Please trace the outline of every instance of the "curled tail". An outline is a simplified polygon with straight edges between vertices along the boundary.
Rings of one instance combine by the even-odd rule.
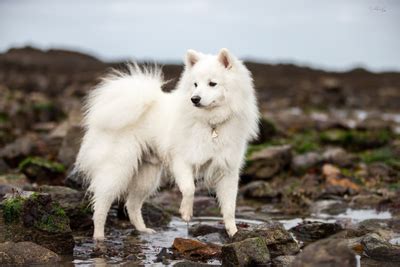
[[[84,125],[87,129],[94,128],[109,130],[119,130],[134,124],[140,117],[144,113],[147,111],[162,92],[161,87],[164,83],[162,72],[160,68],[156,66],[152,67],[140,67],[135,63],[127,64],[127,71],[123,71],[113,70],[110,74],[103,78],[101,83],[89,94],[85,109]]]
[[[91,188],[95,183],[95,177],[107,174],[111,177],[131,177],[136,172],[146,145],[143,141],[137,138],[132,130],[141,118],[155,103],[162,93],[161,87],[164,82],[160,68],[155,67],[151,68],[141,68],[136,64],[131,64],[127,66],[128,71],[124,72],[115,70],[110,74],[102,79],[102,82],[89,94],[85,108],[84,125],[86,129],[75,164],[74,172],[84,174],[85,180],[89,183]]]

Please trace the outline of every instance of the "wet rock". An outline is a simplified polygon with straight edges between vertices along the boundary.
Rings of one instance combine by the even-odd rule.
[[[72,166],[67,173],[68,173],[64,181],[64,184],[69,187],[80,190],[85,188],[88,185],[85,185],[84,180],[84,176],[85,174],[76,170],[72,169],[74,168]]]
[[[37,142],[38,137],[36,135],[32,134],[28,134],[24,136],[17,139],[13,142],[8,144],[1,150],[0,151],[0,158],[2,158],[10,167],[14,167],[17,166],[20,161],[27,156],[32,154],[33,151]]]
[[[236,242],[226,245],[222,246],[222,264],[225,266],[258,266],[265,265],[269,264],[270,260],[270,254],[264,239],[260,237],[255,237],[253,238],[249,238],[242,241]]]
[[[39,157],[29,157],[20,162],[19,166],[18,166],[21,172],[25,174],[32,182],[36,182],[40,184],[52,183],[53,184],[61,183],[65,170],[65,166],[60,163],[52,161]]]
[[[257,140],[252,144],[260,144],[266,142],[271,139],[271,138],[277,134],[277,130],[276,127],[273,122],[265,118],[261,118],[259,122],[259,134]]]
[[[0,243],[0,265],[23,265],[46,264],[55,264],[61,260],[57,254],[52,251],[48,249],[31,242],[7,242],[3,243]]]
[[[20,188],[30,183],[29,182],[29,181],[25,175],[20,173],[6,173],[8,174],[0,175],[0,184],[6,184],[18,187],[20,187]]]
[[[62,141],[60,149],[57,157],[58,161],[62,163],[63,165],[68,167],[73,165],[74,161],[75,163],[76,156],[79,150],[80,142],[82,138],[83,134],[83,128],[78,125],[71,125],[68,129],[66,134]]]
[[[11,194],[18,191],[18,188],[14,186],[12,186],[8,184],[0,184],[0,201],[2,201],[7,194]]]
[[[348,167],[353,165],[355,161],[355,157],[347,152],[342,148],[328,148],[328,149],[324,151],[322,157],[325,162],[329,163],[343,167]]]
[[[291,255],[295,254],[299,251],[299,247],[297,243],[293,238],[289,232],[285,229],[281,223],[272,221],[271,221],[255,226],[248,229],[239,228],[238,232],[232,237],[232,242],[239,242],[249,238],[258,237],[262,238],[267,246],[269,250],[270,254],[272,258],[283,255]]]
[[[227,242],[228,240],[227,234],[214,233],[210,233],[202,236],[198,236],[197,239],[202,242],[207,243],[211,243],[221,245]]]
[[[0,174],[3,174],[9,171],[10,169],[10,168],[5,161],[1,158],[0,159]]]
[[[190,261],[182,261],[174,264],[173,266],[178,267],[202,267],[217,266],[221,266],[219,265],[211,264],[198,262]]]
[[[318,164],[322,162],[322,158],[321,155],[315,152],[308,152],[306,153],[301,155],[297,155],[293,158],[291,166],[292,170],[296,172],[297,173],[301,173],[305,171],[310,168],[317,166]]]
[[[297,240],[299,240],[307,244],[330,236],[335,234],[339,232],[344,229],[337,223],[326,223],[314,221],[315,222],[307,221],[300,224],[290,229],[291,232],[295,234]]]
[[[331,266],[352,267],[357,266],[355,254],[353,252],[347,245],[346,241],[342,239],[324,239],[309,245],[301,252],[296,256],[291,266],[294,267],[310,267]]]
[[[171,214],[169,213],[159,206],[155,204],[149,202],[145,202],[143,206],[142,211],[143,218],[145,222],[148,227],[160,227],[167,226],[171,220]]]
[[[204,196],[196,196],[194,200],[194,208],[193,213],[194,211],[194,216],[219,216],[220,214],[220,210],[218,204],[218,203],[214,197]]]
[[[180,238],[175,238],[173,245],[173,247],[179,255],[183,256],[184,258],[200,260],[204,260],[214,258],[218,258],[221,254],[221,246],[214,244],[208,244],[195,240]]]
[[[241,190],[243,193],[245,197],[249,198],[268,199],[272,199],[277,197],[281,194],[280,193],[279,191],[271,187],[269,183],[264,181],[254,181],[242,187]]]
[[[72,230],[86,230],[92,228],[92,211],[89,199],[85,197],[85,193],[68,187],[62,186],[56,186],[44,185],[34,189],[36,191],[49,194],[53,199],[57,200],[60,205],[64,210],[69,218],[70,222],[70,226]]]
[[[145,224],[149,227],[153,228],[164,227],[168,225],[171,220],[171,213],[170,213],[155,203],[151,202],[144,202],[142,209],[142,214]],[[117,214],[117,218],[124,220],[129,220],[128,214],[125,208],[125,204],[123,202],[119,202],[115,207]]]
[[[32,241],[53,251],[60,254],[72,254],[74,245],[74,241],[69,223],[69,219],[65,212],[57,202],[53,201],[50,195],[45,194],[31,193],[33,194],[18,195],[5,199],[0,210],[0,242],[13,241],[13,242]]]
[[[373,233],[366,236],[362,239],[361,243],[363,247],[363,250],[366,256],[376,260],[391,262],[400,262],[400,246],[392,244],[388,242],[378,235]]]
[[[213,225],[198,223],[190,226],[188,230],[189,234],[194,237],[202,236],[214,233],[225,234],[227,234],[223,225]]]
[[[263,149],[259,151],[253,152],[248,158],[248,163],[244,171],[244,175],[247,176],[253,177],[257,179],[266,179],[270,178],[282,170],[290,164],[292,156],[292,147],[289,145],[284,145],[282,146],[268,147]]]
[[[286,255],[284,256],[279,256],[273,259],[272,262],[272,266],[275,267],[289,267],[294,260],[295,258],[295,256],[291,255]]]

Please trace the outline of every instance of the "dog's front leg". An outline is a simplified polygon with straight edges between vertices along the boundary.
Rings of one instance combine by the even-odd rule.
[[[216,186],[216,191],[218,200],[220,204],[221,212],[223,216],[224,224],[229,236],[233,236],[237,231],[235,220],[235,216],[236,200],[237,196],[238,188],[239,175],[231,173],[224,176],[218,182]]]
[[[182,200],[179,212],[180,212],[181,216],[184,221],[189,222],[193,214],[193,206],[195,187],[193,173],[191,166],[187,164],[182,160],[174,160],[173,169],[173,173],[177,184],[182,194]]]

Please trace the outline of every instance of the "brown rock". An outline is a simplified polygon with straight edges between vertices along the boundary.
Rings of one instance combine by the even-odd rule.
[[[4,243],[0,243],[0,265],[21,265],[44,264],[54,264],[60,261],[60,257],[52,251],[48,249],[31,242],[16,242],[18,243],[10,242],[6,242]]]
[[[221,252],[221,248],[219,245],[211,244],[207,244],[196,240],[180,238],[175,238],[173,245],[173,247],[178,253],[186,258],[193,259],[205,259],[216,258],[220,256]]]

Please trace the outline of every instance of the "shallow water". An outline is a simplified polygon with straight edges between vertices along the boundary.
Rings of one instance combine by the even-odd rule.
[[[159,230],[154,234],[145,234],[137,235],[133,229],[113,229],[108,239],[102,244],[97,244],[87,237],[75,237],[76,241],[76,245],[74,251],[74,257],[72,264],[76,266],[103,266],[109,264],[121,265],[125,263],[146,265],[147,266],[165,266],[161,263],[155,262],[158,253],[164,248],[170,248],[175,238],[179,237],[186,238],[193,238],[188,235],[188,226],[195,224],[200,222],[204,224],[217,224],[221,222],[223,218],[215,217],[202,217],[194,218],[190,224],[185,223],[179,218],[173,217],[168,227]],[[346,209],[346,211],[336,215],[332,215],[325,213],[316,213],[306,218],[295,218],[279,220],[287,230],[305,221],[340,222],[355,224],[368,219],[390,219],[392,215],[388,212],[378,212],[372,209]],[[237,219],[237,223],[245,223],[251,225],[261,224],[262,220]],[[219,261],[214,260],[207,263],[219,264]],[[399,240],[393,240],[394,244]],[[71,259],[65,260],[71,263]],[[104,253],[107,256],[103,258]]]

